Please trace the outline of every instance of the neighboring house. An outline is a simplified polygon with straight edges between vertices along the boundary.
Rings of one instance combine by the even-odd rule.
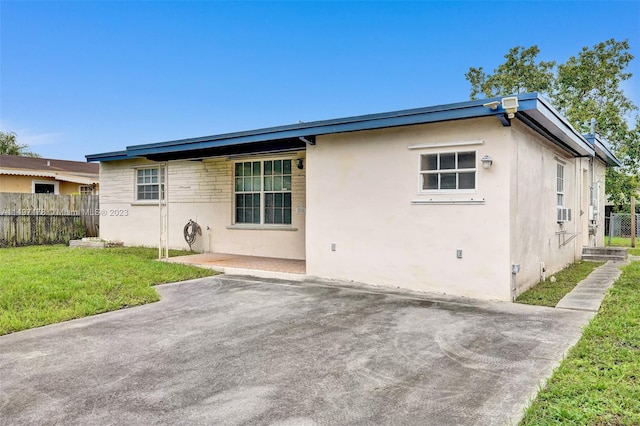
[[[87,155],[88,161],[100,161],[101,208],[123,214],[101,217],[101,236],[131,245],[156,245],[167,234],[169,247],[186,248],[182,229],[190,218],[200,223],[203,234],[196,248],[202,251],[297,259],[304,259],[310,276],[489,299],[510,300],[540,280],[543,269],[549,274],[580,258],[583,245],[603,246],[604,168],[620,164],[607,146],[595,137],[583,137],[546,101],[534,93],[508,97],[330,120],[129,147],[124,151]],[[157,199],[165,197],[169,206],[163,211]]]
[[[99,182],[99,165],[83,162],[52,159],[5,155],[0,155],[0,192],[19,193],[45,193],[66,195],[73,194],[97,194]]]

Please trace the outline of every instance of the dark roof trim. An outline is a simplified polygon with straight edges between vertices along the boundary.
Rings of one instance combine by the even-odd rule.
[[[119,151],[97,154],[85,155],[86,159],[90,162],[95,161],[109,161],[124,160],[134,158],[133,156],[129,156],[126,150],[122,150],[124,151]]]
[[[471,101],[421,108],[303,123],[195,138],[140,145],[128,146],[125,151],[87,155],[87,161],[110,161],[142,157],[154,160],[169,160],[250,153],[267,149],[305,149],[305,145],[300,139],[322,135],[430,123],[491,116],[503,117],[506,111],[499,106],[495,111],[483,105],[493,101],[500,101],[503,97],[491,99]],[[517,95],[519,103],[517,118],[550,140],[577,156],[594,155],[594,149],[563,117],[536,93]]]
[[[595,150],[596,156],[606,163],[607,165],[615,167],[622,166],[621,162],[615,155],[612,151],[610,145],[601,139],[600,136],[596,134],[588,134],[584,135],[585,139],[593,146]]]

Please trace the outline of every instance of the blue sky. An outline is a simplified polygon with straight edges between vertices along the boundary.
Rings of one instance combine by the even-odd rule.
[[[1,1],[0,6],[0,130],[16,132],[19,140],[44,157],[84,161],[84,155],[119,150],[126,146],[324,119],[457,102],[469,99],[469,85],[464,76],[470,66],[482,66],[491,72],[511,47],[539,45],[542,59],[563,62],[583,48],[608,39],[629,40],[635,59],[630,70],[635,75],[624,87],[636,104],[640,104],[640,2],[537,1],[525,2],[317,2],[77,1]]]

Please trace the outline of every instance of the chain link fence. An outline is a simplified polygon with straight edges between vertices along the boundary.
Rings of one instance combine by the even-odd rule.
[[[612,213],[609,219],[609,245],[611,242],[611,237],[617,237],[630,238],[632,234],[631,213]],[[635,214],[635,233],[636,237],[640,237],[640,214]]]

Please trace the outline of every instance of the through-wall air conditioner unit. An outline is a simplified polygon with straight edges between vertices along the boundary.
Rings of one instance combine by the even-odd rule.
[[[560,223],[571,221],[571,210],[570,208],[558,207],[557,210],[557,222]]]

